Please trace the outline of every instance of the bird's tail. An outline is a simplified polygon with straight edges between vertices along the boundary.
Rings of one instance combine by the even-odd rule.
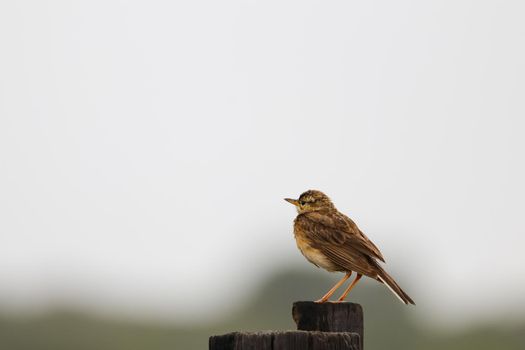
[[[395,281],[382,267],[378,266],[379,272],[377,277],[379,281],[383,283],[404,303],[408,305],[409,304],[415,305],[414,301],[407,295]]]

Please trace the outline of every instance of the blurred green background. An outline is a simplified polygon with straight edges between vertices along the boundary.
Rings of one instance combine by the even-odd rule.
[[[291,317],[292,302],[298,300],[311,300],[321,295],[334,281],[328,274],[317,271],[284,269],[267,280],[263,285],[240,310],[213,322],[205,322],[189,327],[178,326],[167,322],[144,322],[102,317],[73,310],[57,310],[29,317],[1,315],[0,320],[0,349],[21,350],[31,349],[54,350],[87,349],[108,350],[132,350],[207,349],[209,336],[234,331],[279,330],[296,329]],[[383,286],[373,281],[363,281],[352,293],[349,299],[362,305],[365,313],[365,349],[370,350],[393,349],[449,349],[453,350],[484,349],[520,350],[525,348],[525,320],[510,323],[502,319],[483,320],[458,329],[446,330],[433,324],[432,315],[427,315],[422,319],[415,316],[414,308],[403,305]],[[442,307],[447,307],[445,302]]]

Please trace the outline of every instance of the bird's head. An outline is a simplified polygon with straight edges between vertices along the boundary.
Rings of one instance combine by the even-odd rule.
[[[308,190],[300,195],[299,199],[294,199],[286,198],[284,199],[295,206],[299,214],[304,213],[318,211],[333,210],[335,208],[332,202],[329,197],[320,191],[314,190]]]

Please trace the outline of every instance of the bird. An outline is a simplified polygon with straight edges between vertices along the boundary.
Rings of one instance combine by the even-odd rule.
[[[395,281],[383,268],[378,261],[384,263],[385,259],[377,247],[358,227],[352,219],[337,210],[330,198],[322,192],[317,190],[308,190],[300,195],[298,199],[284,198],[296,207],[298,214],[294,221],[294,234],[297,246],[300,251],[309,262],[330,272],[345,272],[343,278],[339,281],[324,295],[315,303],[325,303],[351,276],[352,272],[356,272],[356,276],[337,301],[341,303],[364,275],[386,285],[403,303],[415,305],[414,301],[401,288]]]

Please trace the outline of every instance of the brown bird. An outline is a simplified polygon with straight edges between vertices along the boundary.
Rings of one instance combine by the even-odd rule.
[[[415,304],[411,298],[407,295],[387,272],[381,267],[377,261],[386,262],[379,250],[357,226],[351,219],[337,210],[328,196],[318,190],[310,190],[301,194],[299,199],[284,199],[297,207],[298,214],[294,222],[294,234],[298,248],[308,261],[317,266],[332,272],[337,271],[346,273],[344,277],[337,283],[320,299],[315,302],[322,303],[326,302],[351,275],[353,271],[357,273],[356,277],[337,301],[342,302],[360,279],[364,275],[385,284],[405,304]]]

